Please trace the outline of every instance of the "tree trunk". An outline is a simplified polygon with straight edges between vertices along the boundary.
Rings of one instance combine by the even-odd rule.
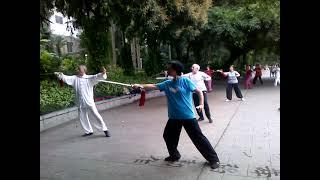
[[[176,55],[178,60],[181,60],[182,54],[182,53],[179,47],[177,46],[179,45],[175,45]]]
[[[137,67],[138,69],[142,69],[142,60],[140,54],[140,41],[138,37],[136,37],[135,40],[135,45],[136,55]]]
[[[171,60],[171,46],[169,42],[168,46],[169,54],[169,60]]]
[[[189,62],[189,55],[190,47],[190,43],[188,41],[187,50],[186,58],[185,62]]]
[[[116,29],[115,24],[111,23],[110,29],[112,46],[112,64],[115,65],[116,65],[117,61],[116,47],[114,46],[116,46],[115,43],[115,33]]]
[[[134,39],[133,37],[130,43],[131,47],[131,54],[132,58],[133,66],[135,70],[140,69],[142,69],[142,60],[139,58],[141,57],[140,54],[140,48],[139,39],[138,37],[134,37]]]
[[[135,71],[137,68],[137,62],[136,51],[135,38],[131,38],[133,39],[130,41],[131,51],[131,53],[132,63]]]

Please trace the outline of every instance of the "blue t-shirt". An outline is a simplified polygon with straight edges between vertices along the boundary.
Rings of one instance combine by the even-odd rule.
[[[196,88],[195,84],[188,78],[184,77],[181,77],[175,81],[171,80],[167,80],[157,84],[156,85],[160,91],[164,91],[167,97],[168,107],[168,115],[169,119],[192,119],[196,118],[194,110],[193,105],[192,93]]]

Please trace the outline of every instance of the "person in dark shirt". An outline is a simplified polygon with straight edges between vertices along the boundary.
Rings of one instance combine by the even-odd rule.
[[[255,72],[255,76],[253,80],[253,84],[256,84],[256,80],[259,78],[261,84],[263,84],[262,77],[261,79],[262,75],[262,70],[260,64],[258,64],[254,70]]]

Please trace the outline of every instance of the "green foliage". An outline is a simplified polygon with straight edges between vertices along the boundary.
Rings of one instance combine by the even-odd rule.
[[[126,42],[123,48],[121,48],[120,53],[119,65],[124,69],[124,73],[127,75],[133,75],[134,73],[134,69],[131,57],[131,54],[130,47]]]
[[[45,50],[41,50],[40,53],[40,73],[46,73],[53,72],[58,70],[61,62],[58,56],[53,53],[49,53],[49,52]]]
[[[156,74],[162,71],[164,67],[164,63],[162,58],[160,54],[160,53],[149,50],[147,55],[144,60],[144,68],[147,75],[150,76],[154,74]]]
[[[60,58],[62,54],[61,49],[62,47],[66,45],[66,41],[62,36],[58,35],[51,35],[49,43],[50,49],[53,51],[51,52],[55,52]]]
[[[74,18],[74,25],[82,28],[87,39],[84,44],[89,56],[89,68],[96,72],[103,65],[107,64],[111,60],[110,45],[108,38],[107,32],[111,22],[115,23],[125,35],[122,41],[126,38],[138,37],[151,48],[152,53],[143,66],[146,67],[146,72],[150,74],[161,65],[161,58],[156,58],[155,54],[160,54],[160,44],[171,44],[172,50],[172,58],[180,60],[185,63],[191,63],[196,62],[200,64],[204,64],[213,63],[213,61],[222,61],[226,67],[230,64],[239,61],[239,56],[244,56],[253,49],[255,53],[262,49],[269,49],[265,56],[272,53],[279,55],[280,33],[280,4],[279,0],[221,0],[213,1],[213,8],[211,0],[192,0],[188,1],[180,0],[167,1],[151,0],[128,1],[114,0],[116,1],[94,0],[83,1],[71,0],[56,0],[52,1],[44,0],[41,7],[41,14],[47,14],[49,8],[54,6],[65,15]],[[120,48],[121,59],[121,67],[125,68],[128,74],[132,73],[131,66],[124,64],[131,63],[128,53]],[[220,49],[226,49],[226,51],[220,51]],[[121,48],[128,48],[124,46]]]
[[[46,81],[46,80],[40,82],[40,114],[48,113],[54,111],[73,106],[75,103],[74,104],[75,95],[72,88],[66,86],[62,88],[60,87],[57,81]]]
[[[63,59],[61,63],[60,70],[66,73],[67,74],[72,74],[76,72],[77,72],[79,65],[85,65],[85,63],[84,59],[77,58],[73,56],[69,55],[64,57],[63,58]]]
[[[88,29],[90,30],[86,30],[81,34],[80,38],[81,42],[81,47],[85,48],[85,49],[88,54],[88,68],[92,71],[90,72],[95,72],[100,71],[101,67],[105,66],[111,62],[112,60],[112,52],[111,45],[110,32],[96,32],[95,29]]]
[[[52,14],[52,11],[54,7],[54,4],[52,0],[41,0],[40,3],[40,25],[41,29],[46,29],[49,24],[50,23],[49,18]]]
[[[260,0],[243,0],[239,1],[219,1],[218,6],[211,7],[208,13],[208,23],[197,38],[193,44],[195,45],[193,48],[200,59],[211,61],[214,57],[214,61],[222,59],[225,68],[236,61],[242,61],[240,63],[245,63],[247,60],[240,59],[250,51],[258,52],[263,49],[267,49],[268,53],[279,53],[280,37],[280,20],[279,16],[280,12],[279,1],[277,0],[264,1]],[[226,49],[229,53],[228,58],[223,58],[218,55],[221,48]],[[198,53],[199,49],[203,53]]]
[[[102,66],[106,66],[109,62],[110,63],[112,58],[110,38],[110,33],[108,31],[112,18],[111,14],[117,11],[111,7],[118,1],[110,2],[112,1],[96,0],[79,1],[75,0],[56,0],[54,1],[56,9],[66,16],[73,18],[73,24],[75,28],[79,27],[83,30],[81,38],[81,44],[88,54],[88,68],[93,72],[99,71]]]

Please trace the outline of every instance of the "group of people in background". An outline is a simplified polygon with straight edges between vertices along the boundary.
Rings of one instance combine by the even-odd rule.
[[[259,80],[261,85],[263,85],[262,76],[262,68],[260,64],[257,64],[255,67],[254,65],[252,70],[250,65],[247,65],[246,67],[246,71],[245,76],[244,87],[247,89],[251,89],[256,83],[259,78]],[[267,71],[270,71],[270,78],[275,78],[274,81],[274,86],[280,85],[280,65],[278,64],[276,64],[269,67],[267,64],[264,69]],[[252,74],[254,74],[254,78],[252,80]]]
[[[240,100],[245,101],[241,92],[238,82],[238,77],[240,77],[240,73],[234,70],[234,66],[231,65],[228,72],[223,72],[223,70],[219,70],[215,71],[208,66],[207,66],[205,71],[203,72],[200,71],[200,67],[197,63],[191,66],[192,72],[184,75],[182,75],[188,77],[204,92],[204,107],[206,115],[210,123],[212,120],[210,114],[209,106],[207,102],[207,94],[213,90],[213,83],[212,79],[215,72],[219,72],[227,79],[226,96],[226,102],[232,100],[232,89],[234,89],[236,95]],[[274,82],[274,86],[280,85],[280,67],[278,63],[269,68],[268,64],[264,68],[259,64],[255,64],[252,69],[250,65],[246,65],[246,68],[244,78],[244,85],[245,89],[252,89],[259,79],[260,84],[263,85],[262,74],[262,69],[270,71],[270,76],[275,78]],[[198,98],[194,94],[194,101],[196,107],[198,104]],[[199,117],[200,116],[199,120],[204,120],[202,112],[198,112]]]
[[[244,84],[245,89],[250,89],[255,85],[257,80],[259,79],[261,85],[263,85],[262,76],[262,69],[260,64],[255,65],[257,66],[253,66],[252,70],[250,65],[246,65],[245,79]],[[252,75],[254,72],[254,77],[252,80]]]

